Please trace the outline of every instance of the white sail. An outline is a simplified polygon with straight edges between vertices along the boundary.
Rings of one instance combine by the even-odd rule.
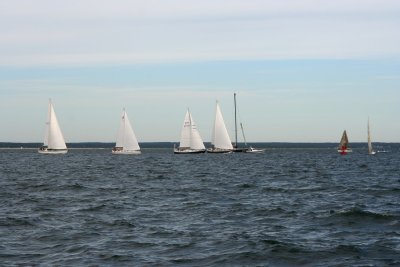
[[[123,110],[121,117],[120,125],[117,136],[116,144],[116,148],[120,148],[123,150],[117,150],[123,153],[127,151],[140,151],[140,148],[137,139],[130,123],[129,120],[128,116],[125,110]],[[116,150],[113,150],[113,152],[116,152]]]
[[[182,128],[181,133],[181,137],[179,147],[178,149],[174,149],[174,153],[180,154],[193,153],[204,153],[205,151],[205,147],[202,139],[198,130],[191,114],[189,110],[187,110]]]
[[[205,149],[205,147],[202,139],[196,125],[194,120],[190,112],[188,110],[189,116],[189,120],[191,125],[191,129],[190,134],[191,134],[190,139],[190,147],[191,149],[200,150]]]
[[[368,135],[368,153],[372,155],[376,153],[375,152],[372,147],[371,137],[370,133],[370,129],[369,118],[368,119],[367,127]]]
[[[44,138],[43,147],[38,151],[41,153],[66,153],[67,147],[61,130],[54,109],[52,102],[49,99],[48,112],[48,118],[47,118],[45,134]]]
[[[189,110],[186,113],[184,121],[181,132],[181,135],[179,147],[182,149],[183,148],[190,148],[191,146],[192,127],[191,118]]]
[[[211,143],[213,144],[215,148],[220,149],[225,149],[229,150],[233,149],[233,147],[227,130],[224,121],[219,105],[218,100],[216,104],[216,109],[215,120],[212,134],[212,138]]]

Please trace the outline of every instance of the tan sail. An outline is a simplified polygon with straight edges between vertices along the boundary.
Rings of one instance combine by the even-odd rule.
[[[353,149],[349,148],[349,142],[346,130],[345,129],[342,135],[338,149],[338,152],[344,154],[350,152],[352,152],[352,150]]]

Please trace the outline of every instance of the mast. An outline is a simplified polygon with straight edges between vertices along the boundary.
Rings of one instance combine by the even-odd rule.
[[[235,119],[235,146],[233,147],[237,148],[238,147],[237,142],[237,116],[236,101],[236,93],[234,93],[234,103]]]
[[[370,134],[370,130],[369,117],[368,118],[367,128],[368,132],[368,153],[371,154],[372,154],[372,146]]]

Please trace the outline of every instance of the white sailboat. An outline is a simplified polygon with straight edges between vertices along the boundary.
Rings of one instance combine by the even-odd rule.
[[[124,108],[121,117],[120,125],[117,136],[116,144],[112,151],[113,154],[141,154],[140,148],[134,132],[129,121],[128,116],[125,110]]]
[[[349,142],[348,139],[347,134],[345,129],[344,131],[338,148],[338,152],[344,155],[345,154],[353,151],[352,150],[352,149],[348,147]]]
[[[215,119],[212,133],[211,144],[213,145],[212,148],[208,148],[207,151],[209,153],[230,153],[233,151],[233,147],[227,130],[224,121],[219,105],[218,100],[216,103],[216,108]]]
[[[184,121],[181,132],[181,137],[179,147],[177,148],[174,147],[174,154],[189,154],[204,153],[206,150],[202,139],[194,121],[189,109],[188,109],[186,113]]]
[[[373,150],[372,145],[370,133],[370,130],[369,117],[368,120],[367,128],[368,134],[368,154],[373,155],[374,155],[377,153]]]
[[[38,152],[42,154],[64,154],[68,152],[64,138],[60,128],[58,122],[51,99],[50,98],[48,106],[48,118],[46,124],[45,136],[43,145],[39,148]]]

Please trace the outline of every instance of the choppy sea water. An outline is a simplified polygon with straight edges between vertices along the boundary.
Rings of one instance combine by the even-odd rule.
[[[75,150],[65,155],[42,155],[33,150],[0,150],[0,266],[58,265],[79,266],[97,265],[102,266],[400,266],[400,150],[370,156],[363,150],[342,157],[332,149],[270,149],[264,154],[233,154],[173,155],[171,149],[147,149],[137,156],[111,155],[110,150]]]

